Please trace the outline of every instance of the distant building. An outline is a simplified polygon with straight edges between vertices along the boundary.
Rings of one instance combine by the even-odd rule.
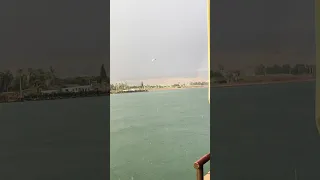
[[[61,92],[82,92],[91,91],[95,89],[90,85],[85,85],[87,86],[77,86],[67,87],[61,88]]]
[[[51,94],[58,93],[61,91],[59,90],[44,90],[40,92],[42,93],[40,94]]]
[[[36,87],[32,88],[25,89],[23,90],[23,94],[26,96],[34,94],[39,94],[37,93],[41,92],[41,89]]]

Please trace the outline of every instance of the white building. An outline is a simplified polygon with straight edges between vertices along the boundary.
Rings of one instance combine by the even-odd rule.
[[[91,85],[88,85],[84,86],[76,86],[61,88],[61,92],[81,92],[90,91],[94,90]]]
[[[40,92],[43,94],[49,94],[58,93],[61,91],[57,90],[45,90]]]

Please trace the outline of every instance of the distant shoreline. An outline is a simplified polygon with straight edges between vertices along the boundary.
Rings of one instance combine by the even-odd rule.
[[[187,89],[202,88],[208,88],[208,85],[204,86],[191,86],[187,87],[189,86],[179,88],[175,88],[171,87],[160,88],[150,89],[149,92],[157,91],[172,90],[176,90]]]
[[[230,87],[247,86],[258,85],[277,84],[287,83],[302,82],[306,82],[315,81],[315,78],[297,78],[299,79],[285,80],[281,80],[275,81],[269,80],[269,81],[251,82],[238,82],[219,84],[213,84],[209,87],[212,88],[217,88]],[[184,89],[203,88],[208,88],[208,85],[203,85],[205,86],[189,86],[178,88],[169,87],[163,88],[150,89],[149,92],[156,91],[175,90]]]
[[[273,81],[257,82],[249,82],[237,83],[223,84],[219,84],[211,85],[212,88],[216,88],[229,87],[246,86],[259,85],[276,84],[290,83],[299,82],[306,82],[315,81],[315,78],[311,78],[313,79],[301,79],[291,80],[277,81]]]
[[[110,96],[110,94],[109,92],[97,91],[90,91],[88,92],[82,93],[84,92],[72,92],[64,93],[46,94],[42,94],[27,96],[23,96],[21,99],[18,92],[11,92],[12,96],[7,97],[5,96],[0,97],[0,103],[13,103],[18,102],[37,101],[49,101],[56,100],[69,99],[80,98],[99,97]]]

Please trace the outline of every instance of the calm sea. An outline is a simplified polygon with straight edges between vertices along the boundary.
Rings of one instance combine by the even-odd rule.
[[[109,102],[108,97],[97,97],[95,98],[88,98],[50,101],[28,102],[20,103],[0,104],[0,180],[7,180],[100,180],[109,178],[107,171],[109,168],[106,160],[108,157],[109,147],[107,143],[108,139],[109,117],[108,109]]]
[[[195,179],[196,172],[193,168],[193,164],[197,159],[210,151],[210,116],[210,107],[208,101],[208,89],[202,88],[200,89],[187,89],[167,91],[161,91],[145,93],[138,93],[115,95],[111,96],[111,150],[110,154],[111,158],[111,180],[151,180],[149,179],[158,180]]]
[[[317,131],[315,117],[315,82],[303,82],[299,83],[289,83],[223,88],[216,88],[211,91],[212,100],[211,107],[211,166],[214,170],[211,174],[212,178],[216,180],[315,180],[320,180],[320,137]]]
[[[108,97],[4,104],[0,104],[0,179],[22,179],[26,180],[43,179],[64,179],[73,180],[104,179],[118,180],[183,179],[195,179],[195,171],[192,163],[210,150],[210,137],[211,141],[213,176],[218,180],[282,179],[319,180],[318,168],[320,163],[319,137],[315,128],[314,109],[315,85],[313,81],[303,83],[294,83],[225,88],[218,88],[212,91],[211,113],[212,119],[211,125],[213,130],[210,135],[210,115],[207,97],[207,89],[190,89],[114,95],[111,96],[111,122],[108,112]],[[110,166],[111,177],[107,177],[107,166],[106,161],[109,150],[111,159]],[[111,150],[106,144],[110,122]]]

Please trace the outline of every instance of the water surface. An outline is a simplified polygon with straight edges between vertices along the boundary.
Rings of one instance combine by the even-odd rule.
[[[70,99],[64,100],[46,101],[0,104],[0,179],[7,180],[11,179],[36,180],[52,179],[67,180],[96,180],[109,179],[107,171],[109,168],[107,161],[109,154],[108,136],[109,122],[109,101],[108,97],[95,97],[93,98]]]
[[[315,82],[302,82],[300,83],[290,83],[248,86],[238,87],[216,88],[211,91],[211,128],[211,166],[215,171],[210,175],[216,180],[257,180],[295,180],[295,178],[302,180],[316,180],[320,179],[319,167],[320,163],[320,138],[316,127],[315,114]]]
[[[210,129],[209,125],[210,117],[208,98],[208,91],[205,87],[200,89],[186,89],[143,93],[121,94],[111,96],[111,154],[111,180],[133,179],[142,180],[158,180],[195,179],[195,171],[192,164],[200,157],[210,151]]]

